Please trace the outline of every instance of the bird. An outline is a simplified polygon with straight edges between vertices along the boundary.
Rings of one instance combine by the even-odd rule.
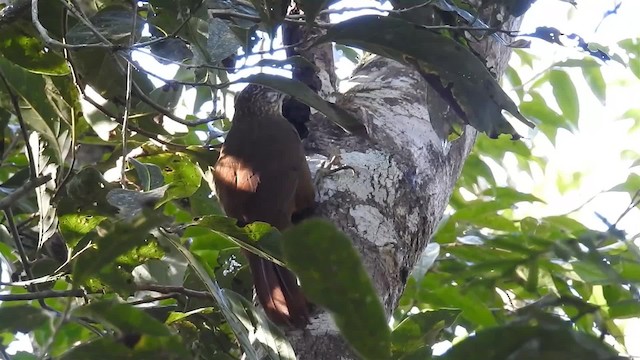
[[[213,177],[216,194],[226,215],[237,220],[239,226],[258,221],[265,222],[282,231],[292,226],[292,219],[299,213],[308,211],[315,205],[315,186],[307,163],[303,146],[297,131],[291,123],[282,115],[283,93],[262,85],[249,84],[236,96],[234,114],[231,127],[221,148],[219,157],[213,169]],[[257,298],[269,319],[278,324],[302,329],[309,323],[309,303],[298,284],[296,276],[289,270],[248,251],[244,251],[249,263]]]

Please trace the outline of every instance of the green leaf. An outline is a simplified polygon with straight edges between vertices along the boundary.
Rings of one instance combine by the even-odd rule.
[[[625,50],[626,50],[629,55],[628,66],[633,74],[640,80],[640,41],[636,38],[629,38],[631,39],[626,39],[619,42],[618,45]]]
[[[579,100],[575,86],[569,75],[564,70],[552,70],[549,76],[549,80],[552,87],[554,96],[563,114],[570,122],[574,128],[576,127],[579,119]]]
[[[619,272],[622,277],[627,280],[634,282],[640,282],[640,264],[633,262],[625,260],[614,266]]]
[[[164,154],[149,156],[141,158],[142,162],[155,165],[161,169],[164,179],[164,183],[170,185],[165,193],[163,199],[159,205],[171,200],[188,197],[194,194],[200,186],[202,176],[199,168],[186,155],[179,153],[173,154]]]
[[[354,64],[358,64],[360,60],[360,55],[354,48],[339,44],[335,44],[335,49],[338,51],[342,52],[342,55]]]
[[[263,85],[285,93],[295,98],[301,102],[317,110],[326,115],[328,119],[332,121],[349,133],[364,134],[365,130],[364,125],[344,110],[334,104],[323,99],[306,85],[298,80],[285,78],[285,77],[261,73],[249,76],[237,81],[242,82],[248,82]]]
[[[51,150],[55,158],[55,162],[62,163],[63,159],[61,147],[58,141],[62,124],[59,120],[59,115],[47,96],[46,89],[48,85],[44,77],[41,75],[34,74],[0,57],[0,69],[9,84],[18,95],[22,97],[27,106],[21,109],[22,114],[27,125],[38,133],[48,144],[47,149]],[[0,83],[3,89],[5,87]]]
[[[152,207],[157,208],[162,204],[158,202],[164,197],[168,187],[167,185],[145,192],[118,188],[110,190],[106,195],[106,199],[109,204],[119,209],[119,213],[120,218],[133,218],[146,208]]]
[[[82,343],[66,352],[58,359],[63,360],[84,360],[89,359],[112,360],[130,359],[143,360],[153,360],[158,359],[175,360],[190,359],[191,355],[181,342],[177,336],[170,336],[156,337],[143,335],[129,334],[118,339],[108,336],[93,341]]]
[[[253,303],[240,295],[227,289],[225,292],[233,310],[238,316],[248,330],[254,333],[259,343],[268,354],[271,359],[277,360],[281,359],[284,360],[295,359],[295,354],[293,348],[280,328],[269,320],[264,312],[257,310]]]
[[[164,180],[162,172],[160,168],[156,165],[143,163],[139,161],[134,158],[129,158],[128,161],[132,163],[138,175],[138,177],[141,183],[142,190],[147,191],[157,188],[163,185]]]
[[[212,189],[204,178],[203,178],[197,191],[188,199],[191,207],[191,212],[194,217],[210,215],[223,215],[224,213],[216,197],[212,197]]]
[[[93,230],[107,217],[103,216],[97,216],[85,214],[67,214],[59,217],[59,228],[66,243],[73,247],[80,239]]]
[[[110,300],[104,300],[102,301],[94,301],[89,304],[77,308],[73,310],[73,314],[80,317],[86,317],[107,325],[123,334],[144,334],[152,336],[167,336],[172,335],[168,327],[143,311],[128,304],[118,302]]]
[[[417,67],[423,75],[430,78],[435,76],[441,88],[452,96],[448,101],[455,101],[464,114],[469,124],[492,137],[496,137],[501,134],[511,134],[514,138],[518,135],[502,114],[502,110],[506,110],[518,119],[529,126],[534,127],[519,111],[515,104],[501,88],[484,63],[479,60],[471,51],[454,40],[439,33],[395,18],[377,15],[364,15],[336,24],[317,40],[316,44],[331,41],[345,45],[352,46]]]
[[[215,279],[210,272],[202,266],[198,260],[194,257],[190,251],[180,244],[178,240],[166,234],[160,233],[164,235],[163,239],[169,242],[187,261],[189,265],[194,271],[196,275],[202,282],[209,293],[214,299],[218,305],[220,310],[236,337],[247,357],[252,359],[258,357],[252,343],[249,339],[249,333],[236,314],[232,310],[224,292],[220,287]]]
[[[398,358],[406,354],[409,354],[423,347],[432,345],[436,342],[438,335],[444,328],[452,326],[460,314],[459,310],[442,309],[434,311],[426,311],[411,315],[402,321],[391,333],[393,357]]]
[[[534,91],[529,93],[533,100],[521,103],[520,108],[523,114],[529,117],[539,120],[538,126],[545,135],[554,143],[557,132],[558,128],[564,128],[568,130],[572,130],[572,127],[569,121],[548,106],[542,96]]]
[[[582,66],[582,73],[586,81],[590,88],[593,93],[604,106],[606,102],[606,83],[603,77],[601,69],[592,59],[587,62],[592,63],[597,66]]]
[[[312,23],[321,10],[325,7],[329,0],[298,0],[297,3],[303,11],[305,15],[307,23]]]
[[[45,310],[34,306],[26,305],[20,305],[16,306],[6,306],[0,307],[0,332],[8,331],[14,333],[19,332],[28,333],[41,326],[50,322],[51,318]]]
[[[134,218],[130,219],[130,222],[121,221],[116,223],[105,233],[94,240],[94,246],[81,253],[76,260],[73,271],[73,281],[76,286],[83,283],[87,279],[95,275],[106,266],[110,264],[119,256],[136,247],[145,243],[150,231],[154,228],[167,221],[166,217],[156,211],[145,210],[139,215]]]
[[[420,282],[426,274],[428,270],[432,267],[440,253],[440,245],[434,242],[430,242],[425,248],[420,256],[411,273],[411,276],[418,282]]]
[[[509,325],[481,331],[455,345],[439,359],[446,360],[461,360],[474,359],[493,360],[516,359],[536,359],[555,360],[574,359],[607,360],[617,358],[617,353],[604,342],[588,334],[575,331],[568,327],[537,326],[519,325]]]
[[[241,228],[236,225],[237,220],[223,216],[204,216],[191,225],[204,228],[212,232],[217,236],[221,236],[228,241],[237,245],[244,249],[267,259],[281,266],[285,266],[281,260],[282,256],[281,242],[279,238],[277,230],[267,223],[259,222],[255,222],[247,225]]]
[[[423,285],[421,293],[421,297],[425,299],[433,298],[438,300],[442,304],[448,304],[449,307],[455,307],[461,310],[461,316],[465,319],[478,325],[484,327],[493,326],[497,323],[494,316],[487,306],[485,302],[469,293],[462,293],[460,288],[450,286],[437,289],[427,289],[427,285]]]
[[[352,245],[350,239],[331,224],[320,220],[309,220],[284,232],[283,237],[285,257],[289,266],[299,276],[304,293],[315,303],[329,310],[342,334],[358,353],[365,359],[379,359],[388,358],[390,353],[390,335],[383,307],[367,273],[363,267],[359,257]]]
[[[8,26],[0,27],[0,52],[5,58],[18,65],[34,73],[50,75],[65,75],[69,73],[69,68],[66,63],[65,59],[56,52],[47,48],[37,32],[34,28],[31,21],[26,19],[17,19]]]

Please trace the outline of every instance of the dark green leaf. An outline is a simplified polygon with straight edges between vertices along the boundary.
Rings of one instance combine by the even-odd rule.
[[[0,307],[0,332],[7,331],[15,333],[18,332],[28,333],[37,328],[50,322],[51,318],[44,310],[38,307],[27,305],[20,305],[16,306],[6,306]]]
[[[444,310],[426,311],[411,315],[402,321],[391,333],[393,357],[397,358],[406,354],[409,354],[423,347],[433,345],[437,339],[438,334],[442,331],[443,328],[452,326],[460,314],[460,311],[443,309]]]
[[[127,160],[132,163],[137,173],[142,186],[142,190],[147,191],[157,188],[163,185],[164,180],[161,169],[156,165],[152,164],[148,164],[140,162],[134,158],[131,158]]]
[[[46,89],[48,86],[47,82],[43,76],[34,74],[0,57],[0,70],[15,92],[25,100],[27,107],[21,109],[22,114],[27,125],[38,133],[48,144],[47,149],[51,151],[55,157],[55,162],[61,163],[63,159],[61,147],[58,141],[58,137],[61,132],[61,124],[58,113],[48,98]],[[0,83],[3,89],[5,87]]]
[[[254,305],[248,300],[240,295],[229,290],[224,290],[233,310],[243,322],[249,331],[254,332],[259,343],[268,354],[271,359],[277,360],[281,360],[295,359],[295,354],[291,345],[280,328],[269,320],[262,311],[258,311]]]
[[[449,307],[455,307],[461,310],[461,316],[465,319],[473,323],[478,326],[484,327],[493,326],[497,323],[495,318],[485,302],[470,293],[462,293],[459,287],[448,286],[443,288],[433,289],[429,289],[427,285],[422,286],[421,296],[424,300],[431,299],[431,301],[437,300],[439,304],[448,304]]]
[[[303,11],[305,15],[307,23],[312,23],[321,10],[325,7],[329,0],[300,0],[302,1],[297,1],[297,3]]]
[[[163,199],[162,204],[170,200],[188,197],[195,193],[200,186],[202,176],[199,168],[187,156],[180,153],[164,154],[149,156],[140,159],[142,162],[155,165],[161,169],[165,184],[170,185],[165,193]]]
[[[118,339],[111,337],[103,337],[93,341],[80,344],[66,352],[60,357],[60,360],[84,360],[89,359],[112,360],[130,359],[143,360],[154,360],[158,359],[169,360],[180,360],[190,358],[190,354],[177,337],[173,336],[153,337],[144,335],[140,336],[136,334],[128,334]]]
[[[139,245],[143,245],[151,229],[156,227],[165,222],[168,218],[157,212],[146,210],[128,222],[122,221],[116,223],[102,235],[97,237],[94,241],[94,246],[88,249],[79,255],[74,266],[73,275],[74,284],[82,284],[85,280],[99,272],[104,267],[110,264],[119,256]]]
[[[86,317],[107,325],[123,334],[144,334],[152,336],[168,336],[172,334],[165,325],[143,311],[128,304],[108,300],[94,301],[87,305],[82,306],[73,310],[75,316]]]
[[[578,360],[586,359],[595,360],[616,359],[617,353],[606,344],[595,337],[573,330],[569,327],[554,327],[518,325],[510,325],[481,331],[457,344],[439,359],[446,360],[481,359],[486,360],[525,359],[563,360],[567,359]]]
[[[348,132],[362,135],[365,131],[363,124],[361,123],[350,114],[334,104],[323,99],[317,94],[303,83],[297,80],[268,74],[255,74],[242,79],[240,81],[259,84],[269,87],[287,94],[295,98],[303,103],[312,107],[324,114],[329,119]]]
[[[40,38],[33,26],[31,21],[26,19],[18,19],[9,26],[0,27],[0,52],[5,58],[22,67],[32,72],[41,74],[52,75],[65,75],[69,73],[69,68],[66,63],[65,59],[56,52],[46,48],[44,43]]]
[[[192,254],[192,253],[179,243],[177,239],[167,235],[162,238],[167,241],[185,258],[189,265],[194,271],[197,277],[204,285],[209,294],[214,298],[229,326],[232,330],[241,346],[242,350],[246,353],[249,358],[258,358],[256,353],[249,338],[249,334],[246,328],[236,314],[232,310],[224,293],[211,273],[204,267],[200,263]]]
[[[309,220],[286,231],[283,235],[285,257],[289,266],[300,278],[304,293],[308,295],[312,302],[321,305],[331,312],[336,323],[342,334],[364,359],[379,359],[388,358],[390,353],[390,335],[385,314],[372,283],[348,237],[336,229],[332,224],[319,220]]]
[[[365,15],[348,20],[335,25],[323,36],[318,39],[317,44],[330,41],[360,48],[398,61],[417,66],[426,75],[435,76],[443,89],[449,91],[465,115],[469,124],[493,137],[503,134],[518,135],[502,114],[502,110],[506,110],[528,126],[534,127],[519,111],[514,103],[502,89],[483,63],[469,50],[452,39],[434,31],[395,18],[376,15]]]

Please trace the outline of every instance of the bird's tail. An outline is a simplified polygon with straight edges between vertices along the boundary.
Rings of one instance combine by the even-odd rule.
[[[298,328],[303,328],[308,324],[309,316],[309,305],[298,284],[295,275],[290,271],[263,258],[251,253],[246,253],[248,258],[258,300],[264,309],[268,317],[274,322],[278,324],[292,326]]]

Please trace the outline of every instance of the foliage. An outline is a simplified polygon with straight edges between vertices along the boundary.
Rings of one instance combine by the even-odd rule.
[[[289,1],[259,0],[247,2],[150,0],[134,11],[125,0],[83,2],[41,1],[33,13],[28,0],[0,11],[0,202],[3,215],[0,227],[0,259],[12,276],[0,289],[0,356],[20,332],[29,334],[35,354],[20,352],[11,358],[110,359],[134,358],[193,359],[294,358],[293,351],[282,331],[249,301],[252,290],[243,248],[296,270],[313,302],[328,309],[355,350],[365,358],[430,359],[433,345],[444,340],[457,343],[442,359],[468,359],[471,352],[484,359],[567,358],[610,358],[625,346],[616,320],[640,316],[640,252],[631,239],[613,225],[603,232],[591,230],[568,215],[534,218],[514,216],[513,204],[540,201],[535,196],[517,191],[497,180],[490,166],[511,156],[527,174],[546,164],[524,143],[481,136],[463,171],[451,201],[451,211],[406,283],[406,290],[389,328],[372,286],[346,236],[327,223],[310,220],[280,235],[267,224],[256,223],[241,227],[223,215],[209,188],[210,169],[217,158],[218,137],[229,125],[222,107],[231,83],[252,81],[278,89],[317,109],[345,130],[360,134],[363,126],[350,114],[322,98],[300,81],[265,74],[249,75],[229,82],[229,74],[247,67],[231,68],[239,48],[251,55],[262,33],[274,34],[284,19]],[[502,108],[526,123],[533,119],[542,135],[554,143],[559,129],[579,129],[580,105],[571,68],[577,68],[599,102],[606,102],[607,86],[597,61],[590,58],[557,62],[533,82],[523,82],[515,69],[508,69],[507,80],[514,86],[520,111],[458,34],[423,27],[405,20],[367,16],[344,23],[313,44],[332,41],[353,56],[353,45],[413,65],[441,87],[448,102],[468,116],[468,123],[492,136],[516,133],[501,115]],[[298,1],[308,16],[299,23],[319,26],[321,10],[333,1]],[[163,64],[179,65],[174,75],[148,70],[135,62],[141,51]],[[637,77],[640,54],[636,38],[620,42]],[[467,10],[437,0],[437,11],[476,23]],[[281,68],[307,61],[295,56],[282,61],[260,60],[255,66]],[[638,178],[633,176],[612,190],[630,193],[637,206]],[[443,48],[439,54],[415,47],[426,41]],[[549,105],[543,87],[550,86],[557,109]],[[517,52],[523,64],[532,64],[532,54]],[[408,30],[424,41],[403,41]],[[185,92],[194,89],[193,104],[185,104]],[[455,328],[462,328],[476,336],[460,338]],[[598,339],[607,336],[615,350]],[[388,34],[388,38],[379,37],[372,27]],[[624,116],[640,119],[635,109]],[[478,95],[478,84],[489,90]]]

